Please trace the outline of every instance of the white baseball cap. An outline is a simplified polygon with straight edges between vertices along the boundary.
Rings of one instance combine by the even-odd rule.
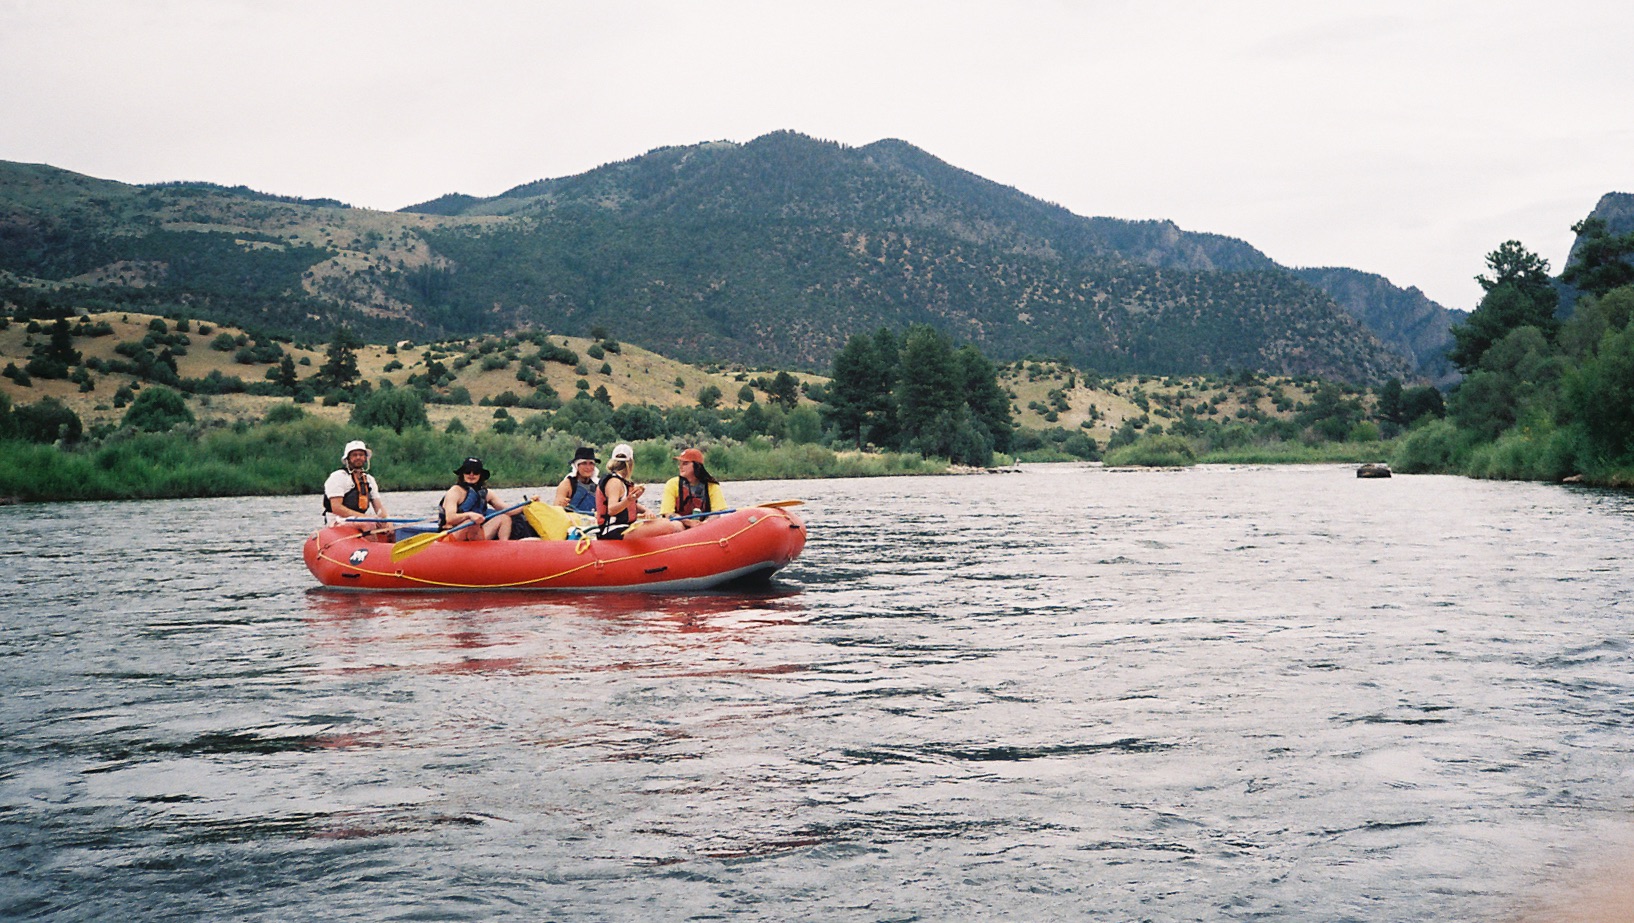
[[[633,461],[633,448],[628,444],[619,444],[614,449],[610,457],[613,460],[624,459]]]

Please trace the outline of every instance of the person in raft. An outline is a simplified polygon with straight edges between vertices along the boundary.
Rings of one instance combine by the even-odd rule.
[[[342,467],[331,473],[325,481],[323,506],[326,525],[335,525],[343,518],[367,516],[367,511],[372,508],[377,518],[384,519],[389,515],[381,498],[377,482],[368,472],[373,453],[362,440],[355,440],[346,444],[342,453]],[[359,530],[365,532],[374,531],[375,523],[356,523]]]
[[[654,516],[640,505],[639,499],[644,492],[644,486],[633,482],[633,448],[627,444],[618,444],[610,456],[608,473],[598,481],[596,513],[599,539],[622,540],[625,531],[638,521],[650,521]]]
[[[580,446],[576,451],[568,473],[558,485],[553,505],[577,512],[592,515],[596,514],[596,502],[599,460],[593,447]]]
[[[454,472],[457,481],[444,494],[439,507],[440,528],[445,531],[467,523],[477,523],[452,534],[449,538],[459,540],[508,539],[511,535],[513,524],[511,515],[497,516],[484,520],[489,510],[505,509],[504,504],[486,488],[491,473],[477,457],[468,457]]]
[[[719,511],[727,508],[719,481],[706,470],[704,454],[698,448],[688,448],[676,457],[679,475],[670,479],[665,486],[660,511],[662,517],[683,517],[695,514]],[[690,528],[704,521],[703,519],[667,519],[662,521],[672,532]],[[657,523],[650,527],[657,531]]]

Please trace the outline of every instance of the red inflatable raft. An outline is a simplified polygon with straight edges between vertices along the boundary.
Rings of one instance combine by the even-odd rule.
[[[793,561],[804,547],[807,533],[802,519],[785,509],[753,507],[700,520],[692,529],[644,538],[637,527],[624,541],[527,540],[517,541],[437,541],[393,563],[391,542],[358,534],[356,527],[326,527],[307,539],[302,550],[306,564],[318,580],[327,587],[363,590],[617,590],[670,591],[707,589],[729,583],[762,580]]]

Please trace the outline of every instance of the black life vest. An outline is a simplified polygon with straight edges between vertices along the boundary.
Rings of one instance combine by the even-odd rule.
[[[367,512],[369,503],[368,477],[365,471],[348,472],[353,482],[353,487],[340,497],[342,503],[346,508],[363,512]],[[322,507],[325,514],[333,514],[330,500],[335,499],[326,495],[322,497]]]
[[[623,511],[615,515],[610,515],[608,511],[609,503],[606,493],[606,488],[609,482],[616,479],[625,485],[627,498],[633,485],[630,481],[617,474],[610,472],[598,481],[596,492],[596,521],[603,537],[609,537],[609,526],[627,526],[634,521],[630,505],[626,505]],[[611,532],[620,533],[624,530],[614,528]]]

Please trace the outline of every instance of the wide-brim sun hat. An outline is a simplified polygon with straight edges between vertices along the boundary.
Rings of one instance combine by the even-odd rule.
[[[343,449],[341,456],[342,463],[346,462],[353,451],[360,450],[366,453],[366,462],[372,460],[372,452],[363,440],[354,440],[347,443]]]
[[[572,462],[574,464],[581,461],[588,461],[599,464],[600,460],[596,455],[594,447],[582,446],[576,449]]]
[[[462,476],[467,473],[478,473],[483,480],[489,479],[491,472],[484,466],[480,458],[474,457],[469,457],[453,472],[457,476]]]

